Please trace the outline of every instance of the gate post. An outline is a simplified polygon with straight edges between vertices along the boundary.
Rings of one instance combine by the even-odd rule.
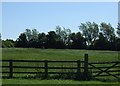
[[[45,60],[45,79],[49,78],[48,77],[48,62],[49,61]]]
[[[11,59],[9,62],[9,78],[12,78],[13,76],[13,61]]]
[[[84,58],[84,76],[85,80],[88,80],[88,55],[89,54],[85,53]]]
[[[81,77],[80,76],[81,73],[80,68],[80,60],[77,60],[77,80],[80,80]]]

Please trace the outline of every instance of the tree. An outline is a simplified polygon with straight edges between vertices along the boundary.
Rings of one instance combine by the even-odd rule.
[[[64,26],[63,29],[63,31],[60,26],[56,26],[55,31],[56,29],[56,34],[60,36],[63,42],[67,45],[67,44],[69,41],[69,35],[71,34],[71,30],[68,28],[67,30]]]
[[[1,40],[1,32],[0,34],[0,42]]]
[[[103,22],[102,24],[101,22],[100,29],[103,34],[108,40],[109,41],[111,41],[111,38],[115,36],[114,28],[112,27],[110,23],[107,24]]]
[[[48,31],[47,40],[47,48],[55,48],[56,46],[56,37],[57,37],[55,32],[54,31],[50,31],[49,33]]]
[[[26,48],[27,46],[27,42],[28,44],[27,38],[25,34],[26,33],[21,33],[19,37],[16,41],[16,47],[21,47]]]
[[[5,39],[7,40],[2,40],[2,47],[5,48],[9,48],[14,47],[15,42],[11,39]]]
[[[24,33],[25,33],[27,39],[29,42],[32,38],[32,31],[30,29],[26,29]]]
[[[35,29],[29,30],[31,29],[26,29],[24,33],[25,34],[28,41],[30,41],[32,39],[33,40],[37,40],[38,38],[38,36],[39,32]]]
[[[1,34],[0,32],[0,49],[2,47],[2,43]]]
[[[24,33],[26,36],[26,40],[27,38],[28,44],[27,42],[28,47],[32,47],[37,48],[39,47],[38,42],[38,36],[39,32],[35,29],[29,30],[31,29],[26,29]]]
[[[45,33],[39,33],[38,36],[38,44],[39,48],[46,48],[47,38]]]
[[[93,45],[93,49],[102,50],[108,50],[109,48],[109,42],[106,37],[104,37],[103,33],[99,33],[99,37],[98,38],[95,42],[94,47]]]
[[[84,23],[80,23],[82,24],[79,26],[80,31],[81,31],[83,36],[85,37],[87,41],[87,45],[89,46],[94,44],[95,41],[98,36],[99,31],[98,24],[94,23],[96,22],[90,23],[92,22],[88,22]]]
[[[70,42],[68,46],[70,47],[68,48],[77,49],[85,49],[86,47],[86,41],[83,37],[79,31],[78,33],[74,33],[70,34]]]
[[[33,29],[32,32],[32,38],[33,40],[37,40],[38,38],[38,36],[39,32],[35,29]]]
[[[117,32],[119,39],[120,37],[120,23],[118,23]]]
[[[117,38],[116,43],[116,50],[120,51],[120,38]]]

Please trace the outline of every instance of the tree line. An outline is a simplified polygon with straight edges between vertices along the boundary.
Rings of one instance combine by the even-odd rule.
[[[8,47],[28,48],[35,48],[50,49],[48,48],[57,49],[84,49],[101,50],[120,50],[120,26],[119,22],[117,28],[113,28],[110,23],[106,24],[108,23],[102,22],[99,26],[97,23],[93,22],[88,22],[84,23],[80,23],[82,24],[78,27],[80,31],[75,33],[76,32],[70,32],[72,31],[68,28],[63,27],[63,28],[59,26],[56,26],[55,31],[50,31],[47,33],[38,33],[40,32],[36,30],[38,29],[31,29],[33,30],[27,29],[22,33],[20,33],[19,37],[14,41],[11,39],[2,40],[2,46],[3,48]]]

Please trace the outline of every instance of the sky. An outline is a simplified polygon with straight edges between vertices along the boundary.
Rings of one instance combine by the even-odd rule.
[[[110,24],[114,27],[117,27],[118,17],[118,3],[116,2],[3,2],[2,5],[2,39],[12,39],[16,40],[19,37],[20,33],[24,32],[26,28],[31,29],[37,29],[40,33],[43,32],[47,33],[47,32],[51,31],[55,31],[55,27],[59,25],[59,26],[71,29],[72,32],[76,32],[80,31],[78,25],[79,27],[81,23],[84,23],[88,21],[93,22],[97,22],[95,23],[100,24],[101,22],[112,23]]]

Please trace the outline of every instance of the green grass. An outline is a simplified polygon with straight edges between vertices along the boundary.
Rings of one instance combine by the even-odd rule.
[[[3,49],[2,50],[2,59],[5,60],[13,59],[14,60],[83,60],[84,58],[84,54],[87,53],[89,54],[89,62],[95,62],[112,61],[118,61],[118,52],[114,51],[104,51],[96,50],[98,51],[94,50],[76,50],[70,49],[72,50],[68,49],[42,49],[26,48],[5,48]],[[20,84],[18,83],[27,84],[42,84],[46,83],[50,84],[48,83],[54,84],[58,83],[63,84],[67,83],[68,84],[97,84],[97,83],[99,84],[103,84],[107,83],[109,84],[110,82],[92,81],[85,82],[81,81],[65,80],[47,80],[31,79],[3,79],[3,84]],[[20,63],[16,63],[16,64],[13,65],[26,65],[26,66],[28,65],[35,66],[33,65],[38,66],[44,65],[39,63],[37,64],[33,63],[29,64]],[[52,65],[57,66],[61,64],[58,63],[54,64],[50,64],[50,65],[54,66]],[[24,69],[22,71],[35,71],[37,70],[32,70]],[[18,69],[16,70],[13,71],[20,71],[22,70],[20,69]],[[69,64],[69,66],[71,66],[74,64]],[[111,82],[112,83],[119,83],[117,82]],[[110,79],[113,79],[113,77],[110,77]],[[3,71],[6,70],[8,69],[3,69]],[[2,64],[5,65],[9,65],[7,64]],[[105,79],[106,78],[107,80],[107,77],[103,78]],[[43,70],[38,70],[41,71]]]
[[[81,81],[67,80],[46,80],[32,79],[4,79],[1,81],[5,84],[118,84],[118,82],[107,82],[93,81],[83,81],[79,82]]]
[[[88,53],[89,55],[89,62],[100,61],[114,61],[118,60],[118,53],[115,51],[104,51],[88,50],[74,50],[70,49],[72,50],[68,49],[35,49],[29,48],[31,49],[27,48],[26,49],[20,48],[5,48],[3,49],[2,50],[2,58],[3,60],[7,59],[8,61],[8,59],[23,60],[23,59],[26,60],[24,59],[35,60],[82,60],[84,56],[85,53]]]

